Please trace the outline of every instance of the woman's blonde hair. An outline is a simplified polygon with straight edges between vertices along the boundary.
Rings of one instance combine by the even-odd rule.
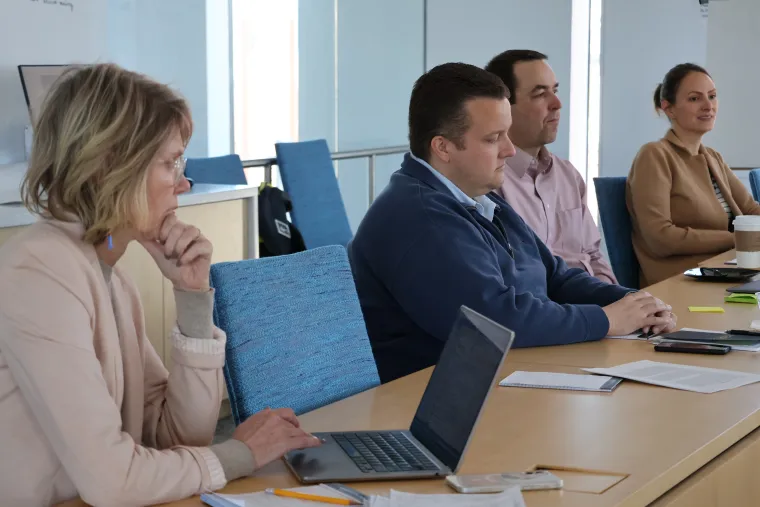
[[[46,98],[34,129],[34,138],[29,167],[22,185],[22,197],[27,209],[39,215],[66,221],[79,220],[84,226],[84,241],[93,244],[101,243],[112,231],[127,227],[143,228],[148,226],[147,178],[148,168],[162,145],[177,128],[186,146],[192,132],[192,121],[187,103],[167,86],[113,64],[99,64],[69,69],[57,82]]]

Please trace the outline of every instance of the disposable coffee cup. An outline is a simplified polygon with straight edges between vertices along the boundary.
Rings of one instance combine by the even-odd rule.
[[[760,268],[760,216],[747,215],[739,216],[734,219],[734,231],[737,266],[741,268],[757,269]]]

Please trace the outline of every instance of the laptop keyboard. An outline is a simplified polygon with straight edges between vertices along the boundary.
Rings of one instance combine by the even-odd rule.
[[[363,473],[382,472],[408,472],[417,471],[436,470],[440,468],[428,458],[401,432],[395,431],[391,432],[351,433],[339,433],[331,435]]]

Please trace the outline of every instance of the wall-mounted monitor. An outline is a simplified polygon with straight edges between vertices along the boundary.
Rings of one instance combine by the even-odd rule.
[[[18,69],[32,125],[34,125],[37,119],[44,100],[48,92],[59,77],[70,66],[66,65],[19,65]]]

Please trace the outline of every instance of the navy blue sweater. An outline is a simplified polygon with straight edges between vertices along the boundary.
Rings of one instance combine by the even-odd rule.
[[[389,184],[369,209],[348,249],[360,301],[381,380],[386,382],[435,364],[452,327],[460,305],[466,305],[516,332],[514,347],[546,346],[603,339],[609,329],[609,322],[601,307],[620,300],[629,290],[601,282],[579,269],[569,269],[561,258],[555,257],[512,208],[496,194],[487,195],[499,206],[491,223],[473,208],[464,207],[428,169],[407,155],[399,171],[394,173]]]

